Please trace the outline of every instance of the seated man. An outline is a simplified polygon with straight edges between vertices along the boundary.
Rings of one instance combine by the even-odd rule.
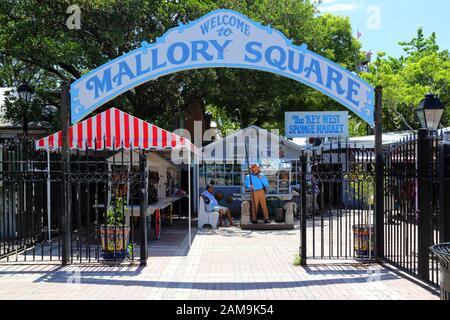
[[[213,194],[214,194],[214,187],[210,184],[207,185],[207,190],[201,194],[203,195],[201,196],[207,197],[210,201],[210,206],[212,211],[218,211],[219,213],[219,222],[220,220],[219,226],[222,227],[223,225],[222,218],[225,213],[230,223],[230,226],[234,226],[234,224],[231,215],[230,209],[226,207],[220,206],[219,205]]]

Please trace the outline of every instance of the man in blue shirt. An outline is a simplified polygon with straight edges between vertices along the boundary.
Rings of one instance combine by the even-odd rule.
[[[214,196],[214,187],[210,184],[207,185],[207,190],[201,194],[203,195],[201,196],[208,198],[211,211],[215,211],[219,212],[219,222],[220,220],[219,226],[222,227],[223,223],[222,218],[224,214],[226,215],[230,223],[230,226],[234,226],[234,225],[231,214],[230,209],[226,207],[220,206],[217,200]]]
[[[266,224],[270,223],[268,210],[266,200],[266,193],[269,187],[268,179],[260,172],[260,167],[256,164],[251,165],[251,172],[249,175],[246,176],[245,183],[246,188],[253,191],[253,196],[252,201],[256,202],[252,204],[252,223],[255,224],[257,223],[257,214],[260,204],[262,209],[264,218]],[[250,180],[250,174],[252,175]]]

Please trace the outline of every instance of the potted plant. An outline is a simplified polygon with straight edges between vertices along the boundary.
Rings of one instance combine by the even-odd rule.
[[[127,255],[130,227],[124,224],[124,217],[127,211],[125,200],[121,197],[111,199],[111,203],[107,210],[106,220],[106,224],[101,226],[100,233],[101,234],[102,250],[104,258],[108,259],[112,258],[116,259],[119,258],[123,258]]]
[[[354,241],[354,247],[356,258],[372,258],[374,254],[375,238],[375,229],[374,225],[370,223],[370,219],[363,217],[357,224],[353,225]],[[353,190],[354,197],[358,206],[354,209],[373,210],[375,191],[375,185],[373,179],[370,179],[363,174],[360,174],[356,171],[351,174],[351,180],[350,185]],[[361,168],[359,172],[363,172]]]

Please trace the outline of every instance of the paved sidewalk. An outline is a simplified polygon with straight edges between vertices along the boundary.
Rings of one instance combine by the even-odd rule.
[[[245,231],[235,228],[228,228],[217,231],[200,231],[195,235],[192,248],[188,251],[187,238],[183,230],[172,230],[168,227],[165,231],[166,238],[183,239],[183,241],[152,242],[150,246],[151,254],[148,267],[124,266],[90,265],[63,267],[56,265],[31,263],[18,265],[9,263],[0,263],[0,299],[219,299],[223,300],[246,299],[383,299],[438,299],[437,295],[379,265],[371,266],[345,264],[311,265],[306,268],[293,266],[294,257],[298,246],[298,230],[269,232]]]

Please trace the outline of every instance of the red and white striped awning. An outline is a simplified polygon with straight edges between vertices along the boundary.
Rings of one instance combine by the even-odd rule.
[[[107,149],[111,150],[124,149],[132,149],[159,150],[179,148],[190,148],[194,153],[197,149],[190,141],[190,140],[160,128],[120,110],[115,108],[111,108],[97,115],[87,119],[74,125],[69,128],[69,134],[70,148],[82,150],[88,149],[93,150],[98,150]],[[60,131],[36,141],[36,150],[56,150],[62,148],[62,132]]]

